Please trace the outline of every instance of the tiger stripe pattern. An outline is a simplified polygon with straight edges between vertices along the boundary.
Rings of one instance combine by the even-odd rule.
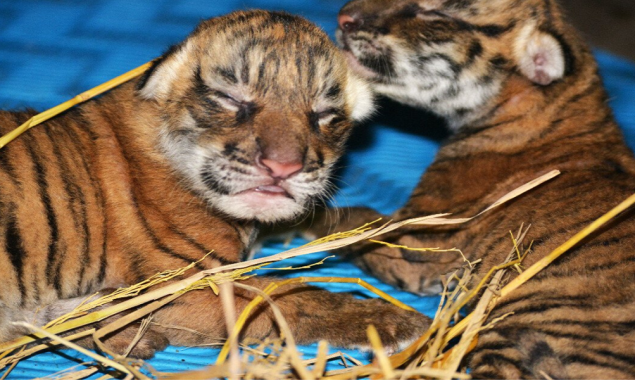
[[[157,59],[145,75],[38,126],[0,150],[0,268],[4,289],[0,294],[0,341],[6,341],[27,332],[10,325],[12,321],[30,320],[39,325],[70,311],[93,292],[131,285],[167,269],[181,268],[206,256],[188,273],[238,262],[250,250],[260,226],[300,217],[325,197],[333,164],[340,157],[354,119],[362,119],[374,108],[369,87],[348,69],[345,59],[324,32],[306,20],[285,13],[252,11],[238,12],[202,22],[188,38]],[[299,343],[326,339],[339,346],[366,346],[366,324],[375,323],[389,347],[398,347],[413,338],[426,322],[418,313],[402,311],[380,300],[358,300],[349,295],[331,293],[307,286],[297,286],[274,295]],[[154,325],[131,354],[147,358],[167,344],[192,345],[215,342],[227,335],[219,299],[208,291],[191,291],[155,314]],[[246,328],[244,337],[261,338],[278,334],[270,309],[260,308]],[[24,122],[36,112],[0,112],[0,133],[5,134]],[[137,331],[134,325],[108,338],[106,342],[115,352],[123,352]],[[236,288],[236,308],[241,311],[255,295]],[[263,277],[247,280],[250,285],[263,288],[273,280]],[[370,315],[360,321],[358,315]]]
[[[490,268],[504,262],[512,246],[509,231],[516,232],[522,223],[531,226],[524,245],[534,242],[523,266],[529,267],[596,219],[635,192],[635,160],[613,118],[594,58],[575,30],[567,23],[558,4],[552,0],[353,0],[340,10],[338,40],[354,70],[369,80],[376,93],[440,115],[453,132],[419,182],[408,202],[391,217],[397,220],[430,214],[452,212],[457,218],[475,215],[504,194],[555,168],[563,174],[518,199],[467,224],[396,233],[388,241],[413,247],[460,248],[470,261],[482,259],[476,271],[476,281]],[[473,378],[635,378],[635,224],[629,211],[539,273],[536,277],[500,301],[487,321],[513,313],[480,334],[478,345],[465,361]],[[416,253],[364,243],[346,252],[359,266],[388,282],[412,292],[433,294],[441,289],[439,277],[462,266],[461,256],[450,253]],[[342,230],[379,217],[372,209],[358,209],[345,214],[352,218],[343,222]]]

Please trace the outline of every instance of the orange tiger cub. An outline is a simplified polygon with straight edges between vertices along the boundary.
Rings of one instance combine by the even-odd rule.
[[[0,275],[4,280],[0,299],[0,342],[26,333],[10,323],[27,319],[40,325],[71,310],[88,295],[101,289],[130,285],[165,270],[182,267],[212,252],[190,272],[240,261],[254,241],[259,224],[289,220],[311,209],[323,197],[334,162],[339,158],[354,119],[364,118],[373,108],[369,88],[348,69],[343,56],[322,31],[306,20],[283,13],[255,11],[239,12],[202,22],[186,40],[168,51],[141,77],[25,133],[0,151]],[[322,338],[341,346],[366,346],[366,326],[374,323],[388,346],[396,348],[415,337],[427,324],[419,313],[403,311],[380,300],[358,300],[349,295],[331,293],[307,286],[297,286],[274,295],[298,342],[311,342]],[[154,314],[155,325],[131,354],[147,358],[167,344],[193,345],[218,341],[226,336],[220,300],[209,291],[192,291]],[[277,333],[271,310],[263,308],[250,320],[244,336],[261,339]],[[0,112],[0,133],[5,134],[35,114]],[[124,351],[137,328],[132,327],[110,337],[106,342],[115,351]],[[255,295],[236,288],[236,308],[241,311]],[[255,278],[246,282],[261,289],[271,282],[269,278]],[[179,326],[185,329],[164,328],[158,326]]]
[[[508,231],[517,231],[521,223],[532,225],[524,243],[534,242],[524,264],[527,268],[635,191],[635,160],[613,118],[594,58],[575,30],[566,22],[557,3],[550,0],[355,0],[344,6],[339,15],[338,39],[354,70],[369,80],[375,92],[416,107],[427,109],[445,118],[454,135],[442,146],[434,162],[426,171],[407,204],[392,217],[397,220],[429,214],[453,212],[455,216],[473,216],[507,192],[553,169],[562,170],[562,175],[514,201],[467,224],[394,234],[389,241],[416,247],[460,248],[470,261],[482,259],[477,275],[504,261],[512,247]],[[481,332],[478,345],[465,362],[474,378],[635,378],[635,224],[631,211],[588,239],[501,301],[489,317],[489,321],[508,315],[492,328]],[[366,244],[347,252],[358,264],[379,278],[413,292],[424,293],[439,291],[439,276],[460,267],[462,258],[452,253],[418,253]],[[344,214],[354,216],[343,229],[362,224],[378,216],[371,210],[357,210]]]

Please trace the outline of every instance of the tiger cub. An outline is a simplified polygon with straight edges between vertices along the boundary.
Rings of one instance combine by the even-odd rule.
[[[635,191],[635,162],[609,109],[597,66],[588,47],[564,19],[560,7],[551,0],[354,0],[345,5],[339,15],[338,40],[354,70],[369,80],[376,92],[398,101],[442,115],[454,135],[442,146],[433,164],[426,171],[407,204],[391,217],[396,220],[451,211],[456,217],[473,216],[507,192],[553,169],[562,170],[562,175],[514,201],[463,226],[430,228],[392,235],[389,241],[415,247],[459,247],[470,261],[481,259],[479,275],[505,260],[512,246],[509,231],[517,231],[521,223],[532,225],[524,243],[534,242],[524,264],[527,268]],[[481,334],[478,345],[466,362],[474,378],[635,378],[635,225],[629,212],[572,250],[499,303],[488,320],[514,313]],[[462,258],[452,253],[416,253],[368,244],[347,252],[360,266],[387,282],[419,294],[439,291],[439,276],[462,266]],[[378,217],[371,209],[343,213],[350,217],[341,228],[348,229]]]
[[[0,277],[4,278],[0,301],[0,341],[6,341],[26,332],[12,326],[11,321],[27,320],[42,324],[72,309],[87,296],[101,289],[131,285],[164,270],[182,267],[212,252],[189,273],[239,261],[255,239],[259,224],[288,220],[308,211],[323,197],[334,162],[340,157],[353,120],[364,118],[372,109],[372,99],[366,83],[350,72],[341,53],[320,29],[303,19],[283,13],[252,11],[234,13],[202,22],[188,38],[159,58],[144,76],[34,128],[0,151]],[[350,295],[330,293],[307,285],[279,291],[274,297],[299,343],[325,339],[339,346],[366,346],[366,326],[374,323],[387,346],[395,348],[415,337],[428,324],[421,314],[401,310],[379,300],[357,300]],[[214,342],[227,336],[220,301],[210,291],[191,291],[154,315],[155,325],[131,354],[147,358],[167,344],[190,345]],[[249,322],[244,336],[261,339],[277,333],[271,310],[263,306]],[[0,112],[0,133],[7,133],[36,113]],[[122,352],[136,332],[134,325],[106,340],[113,350]],[[239,312],[255,295],[236,288],[236,306]],[[272,281],[268,278],[254,278],[246,282],[261,289]],[[165,328],[159,326],[179,326],[185,329]]]

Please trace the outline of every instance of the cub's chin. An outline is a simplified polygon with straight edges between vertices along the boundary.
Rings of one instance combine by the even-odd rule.
[[[251,189],[232,195],[224,195],[215,201],[213,206],[219,210],[235,218],[243,220],[254,220],[265,223],[270,223],[287,221],[299,216],[308,208],[304,206],[309,202],[296,199],[284,190],[275,186],[261,187]]]

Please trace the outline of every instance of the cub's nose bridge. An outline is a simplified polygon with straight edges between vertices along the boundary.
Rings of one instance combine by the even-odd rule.
[[[272,176],[280,178],[286,178],[302,170],[304,164],[309,138],[308,122],[297,115],[291,115],[280,110],[277,112],[272,112],[262,116],[258,121],[256,142],[258,146],[256,161],[259,167],[268,171]]]
[[[256,162],[259,167],[269,172],[272,177],[285,179],[299,172],[304,168],[304,164],[306,153],[306,148],[302,140],[291,136],[280,136],[274,140],[268,139],[266,140],[261,138],[258,140],[259,152],[257,153]]]

